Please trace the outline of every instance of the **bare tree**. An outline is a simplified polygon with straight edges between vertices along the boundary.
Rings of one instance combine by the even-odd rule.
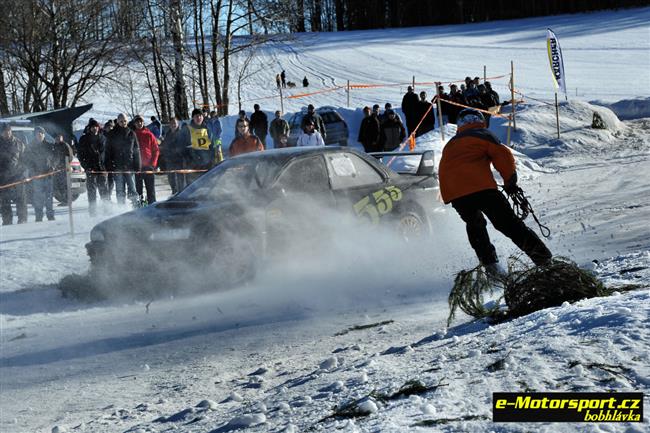
[[[242,85],[252,76],[262,70],[262,65],[254,65],[257,67],[251,68],[255,63],[256,53],[258,47],[255,45],[251,45],[246,48],[242,54],[244,55],[244,59],[240,68],[239,69],[237,77],[237,88],[238,110],[242,111],[242,100],[241,95]]]
[[[13,58],[28,78],[25,91],[37,99],[42,98],[43,94],[38,92],[38,85],[42,84],[47,90],[48,100],[34,100],[33,108],[43,108],[50,104],[54,108],[73,106],[96,85],[98,81],[111,75],[119,65],[112,51],[113,32],[99,33],[93,27],[93,17],[110,6],[110,0],[87,0],[82,3],[72,0],[25,0],[21,6],[2,11],[10,16],[3,31],[7,36],[2,47]]]
[[[185,80],[184,65],[185,47],[181,3],[181,0],[170,0],[170,12],[171,32],[174,50],[174,109],[175,115],[181,118],[189,118],[189,111],[187,101],[187,92]]]

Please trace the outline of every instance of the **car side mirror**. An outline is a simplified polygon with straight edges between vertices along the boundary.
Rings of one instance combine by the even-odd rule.
[[[435,172],[434,150],[426,150],[422,155],[418,169],[416,174],[422,176],[434,176]]]

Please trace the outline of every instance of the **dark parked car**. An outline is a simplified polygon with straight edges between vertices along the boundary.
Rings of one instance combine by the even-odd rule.
[[[140,291],[143,282],[158,288],[163,283],[174,285],[196,277],[196,284],[208,283],[206,288],[229,287],[251,278],[260,265],[278,258],[297,242],[306,243],[312,251],[317,244],[333,238],[332,230],[337,230],[347,220],[354,225],[381,224],[396,231],[407,241],[431,233],[430,213],[436,205],[438,183],[434,173],[433,152],[427,151],[414,156],[419,162],[411,174],[400,174],[380,163],[377,159],[355,150],[341,147],[302,148],[278,149],[246,154],[225,160],[179,193],[165,201],[112,218],[95,226],[90,233],[91,240],[86,246],[91,262],[91,274],[107,281],[109,287],[135,287],[124,278],[137,282]]]
[[[335,107],[327,106],[316,108],[316,112],[322,117],[326,130],[325,145],[333,145],[348,146],[349,131],[347,123],[337,111]],[[289,120],[290,132],[288,142],[290,146],[295,146],[297,142],[298,137],[301,133],[301,122],[307,112],[305,108],[302,111],[293,115]]]

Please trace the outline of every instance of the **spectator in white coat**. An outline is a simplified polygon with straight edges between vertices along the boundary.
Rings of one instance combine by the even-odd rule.
[[[315,130],[315,123],[311,120],[307,120],[304,126],[303,132],[298,138],[296,146],[298,147],[307,146],[325,146],[324,141],[319,131]]]

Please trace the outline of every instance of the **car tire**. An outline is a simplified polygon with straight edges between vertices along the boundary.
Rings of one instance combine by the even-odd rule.
[[[231,236],[229,233],[229,239],[220,239],[217,243],[211,245],[218,245],[208,266],[214,278],[210,278],[210,284],[220,289],[225,289],[241,285],[253,279],[256,275],[257,259],[257,253],[253,241],[246,237],[237,237],[235,233]]]
[[[423,215],[420,211],[414,208],[409,208],[402,212],[397,218],[397,231],[401,239],[402,239],[407,243],[411,243],[421,241],[430,235],[430,231],[427,219]]]

